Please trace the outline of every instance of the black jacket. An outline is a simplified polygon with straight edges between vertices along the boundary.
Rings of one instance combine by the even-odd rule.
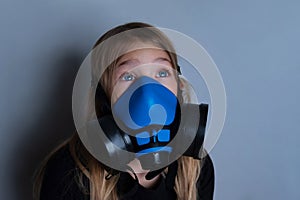
[[[72,157],[69,151],[68,144],[55,153],[48,162],[46,167],[41,189],[40,200],[89,200],[89,191],[84,191],[77,182],[79,170]],[[132,200],[137,199],[149,199],[161,200],[176,199],[176,194],[173,188],[169,189],[166,185],[166,179],[162,176],[159,182],[154,188],[150,189],[145,188],[140,185],[131,178],[128,179],[129,175],[125,172],[121,174],[118,185],[118,194],[122,189],[119,185],[131,185],[123,194],[121,199],[125,200],[130,199]],[[214,184],[214,170],[212,161],[210,157],[206,156],[197,184],[198,194],[198,200],[213,200]],[[89,186],[89,180],[84,175],[83,180],[84,185]],[[122,181],[127,184],[120,183]]]

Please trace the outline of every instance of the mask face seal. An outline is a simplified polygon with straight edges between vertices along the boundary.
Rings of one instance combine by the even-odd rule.
[[[112,113],[118,127],[130,137],[130,143],[132,146],[126,149],[136,153],[136,157],[141,159],[150,155],[153,157],[152,162],[159,164],[161,159],[166,159],[173,149],[167,145],[174,137],[178,129],[180,117],[180,106],[176,96],[171,91],[161,84],[153,79],[143,76],[135,81],[119,98],[112,107]]]

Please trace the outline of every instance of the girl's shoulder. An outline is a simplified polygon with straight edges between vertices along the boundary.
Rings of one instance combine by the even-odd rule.
[[[214,190],[215,178],[214,167],[213,162],[208,153],[207,156],[202,159],[203,164],[202,165],[200,176],[197,182],[197,185],[199,197],[200,200],[209,200],[213,199]]]
[[[53,153],[48,160],[45,166],[41,188],[40,195],[40,200],[57,199],[83,199],[88,198],[83,195],[83,188],[80,188],[78,182],[78,177],[80,173],[80,169],[77,166],[73,158],[69,149],[69,145],[66,144]]]

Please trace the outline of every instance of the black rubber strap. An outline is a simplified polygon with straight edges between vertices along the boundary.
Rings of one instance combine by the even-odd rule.
[[[173,189],[175,185],[175,180],[177,173],[178,168],[178,164],[177,160],[175,161],[171,164],[170,164],[168,168],[168,172],[166,176],[166,185],[167,189],[172,190],[173,190]]]

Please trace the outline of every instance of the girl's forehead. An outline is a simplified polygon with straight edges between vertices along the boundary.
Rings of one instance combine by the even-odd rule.
[[[164,49],[163,49],[162,45],[153,41],[148,41],[132,40],[134,41],[129,40],[127,41],[122,41],[114,47],[116,47],[117,51],[123,55],[118,55],[120,56],[124,55],[128,53],[133,52],[137,50],[146,49],[157,49],[166,50]]]
[[[150,47],[152,48],[142,48],[131,51],[122,55],[118,61],[128,60],[129,59],[133,61],[135,60],[150,59],[157,59],[161,58],[164,59],[168,59],[169,57],[168,53],[164,50],[160,48],[156,48]]]

